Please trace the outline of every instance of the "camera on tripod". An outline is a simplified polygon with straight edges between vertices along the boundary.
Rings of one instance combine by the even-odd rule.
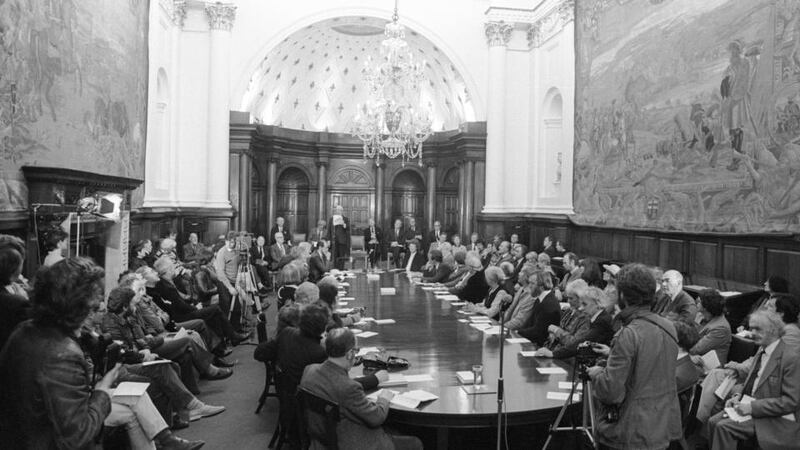
[[[586,341],[578,344],[577,348],[576,359],[577,371],[580,377],[588,380],[588,376],[587,369],[598,364],[598,355],[594,350],[595,342]]]

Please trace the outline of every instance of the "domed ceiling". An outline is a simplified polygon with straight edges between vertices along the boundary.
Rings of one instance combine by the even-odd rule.
[[[386,20],[372,17],[340,17],[319,22],[298,31],[281,42],[266,55],[253,75],[242,101],[242,110],[250,112],[257,123],[282,126],[286,128],[349,133],[357,105],[366,103],[369,92],[360,72],[368,56],[374,61],[381,61],[380,49]],[[473,107],[463,79],[447,56],[428,39],[406,27],[406,39],[416,61],[425,61],[427,83],[423,83],[421,94],[421,105],[430,112],[434,131],[455,130],[462,122],[474,120]]]

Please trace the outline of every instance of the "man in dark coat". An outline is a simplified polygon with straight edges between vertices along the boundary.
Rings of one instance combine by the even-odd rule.
[[[275,234],[279,233],[283,234],[286,245],[291,246],[292,244],[292,236],[290,231],[288,225],[286,225],[283,217],[277,217],[276,222],[272,227],[270,231],[270,244],[275,244]]]
[[[364,242],[366,251],[368,252],[370,265],[375,268],[375,262],[380,260],[383,236],[381,228],[375,224],[375,220],[370,217],[368,225],[364,230]]]
[[[344,270],[345,262],[350,258],[351,236],[351,229],[349,219],[343,215],[343,209],[341,205],[334,206],[334,214],[328,221],[328,238],[331,243],[332,253],[332,258],[334,262],[334,267],[339,270]]]

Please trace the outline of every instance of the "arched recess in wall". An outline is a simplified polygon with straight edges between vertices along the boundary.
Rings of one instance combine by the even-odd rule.
[[[402,217],[404,222],[404,226],[408,226],[408,219],[413,217],[416,221],[416,228],[421,231],[425,220],[425,203],[426,187],[423,179],[418,172],[412,169],[404,169],[397,173],[391,185],[391,196],[392,200],[391,205],[392,216],[393,220]]]
[[[277,199],[276,212],[277,216],[283,217],[288,225],[289,229],[293,232],[302,233],[307,233],[309,229],[308,225],[309,205],[309,179],[304,171],[296,167],[288,167],[281,172],[278,178],[278,182],[276,188]]]
[[[440,220],[442,224],[443,229],[449,233],[453,233],[459,231],[460,204],[459,193],[460,172],[458,165],[447,170],[441,180],[440,186],[437,190],[436,213],[434,220]]]
[[[369,217],[374,217],[374,180],[362,167],[347,165],[334,172],[329,179],[330,195],[329,211],[332,211],[334,206],[338,205],[342,206],[344,215],[349,218],[352,228],[352,233],[357,233],[367,225]]]
[[[160,67],[157,72],[155,116],[155,121],[153,129],[155,139],[151,141],[156,145],[147,151],[156,152],[153,159],[156,165],[155,188],[161,190],[165,190],[169,188],[169,180],[171,171],[170,162],[170,124],[169,115],[170,117],[169,104],[170,92],[169,83],[166,71],[163,67]]]
[[[542,107],[541,130],[539,167],[538,171],[540,180],[539,191],[545,198],[555,196],[563,176],[564,135],[563,120],[563,101],[562,96],[558,88],[552,87],[547,91]]]

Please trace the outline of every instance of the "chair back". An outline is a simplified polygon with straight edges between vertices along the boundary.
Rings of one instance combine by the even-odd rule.
[[[365,245],[364,236],[360,235],[354,235],[352,236],[351,237],[351,250],[354,251],[364,251],[365,249]]]
[[[304,448],[308,448],[311,442],[315,441],[319,443],[329,450],[338,450],[338,443],[337,426],[340,419],[340,412],[338,404],[322,398],[299,386],[297,393],[297,397],[301,415],[301,442]]]
[[[307,233],[293,233],[292,241],[294,245],[296,245],[307,240]]]

